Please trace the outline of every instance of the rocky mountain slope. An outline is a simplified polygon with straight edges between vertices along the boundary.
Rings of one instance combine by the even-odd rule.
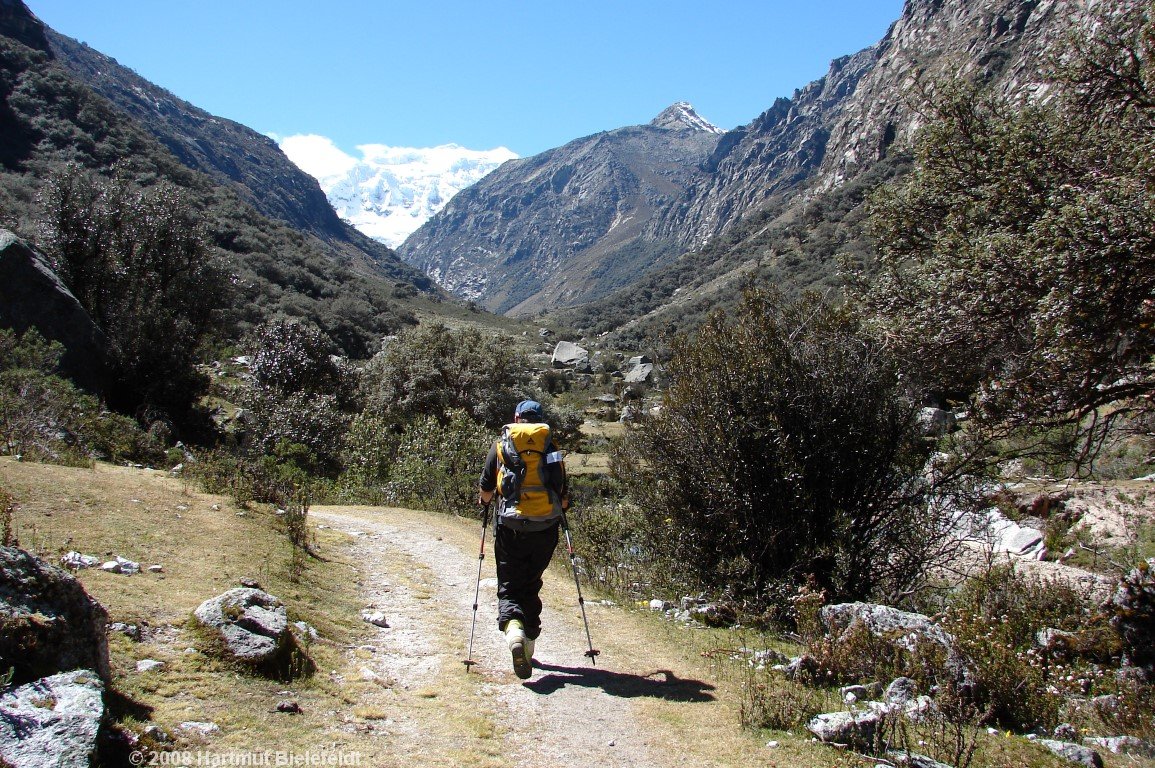
[[[787,249],[782,242],[749,243],[772,223],[796,220],[815,199],[857,180],[908,142],[922,122],[922,107],[940,81],[976,79],[1004,92],[1023,94],[1037,87],[1045,57],[1078,0],[908,0],[901,16],[877,45],[833,62],[827,75],[777,102],[749,124],[720,136],[693,134],[711,147],[706,155],[684,154],[663,172],[681,181],[680,190],[647,198],[649,207],[626,228],[606,227],[607,215],[618,208],[619,189],[606,184],[603,199],[591,198],[598,188],[590,185],[545,185],[542,169],[573,168],[568,177],[579,178],[595,172],[599,160],[576,151],[586,139],[506,167],[493,185],[459,198],[400,249],[401,256],[452,290],[500,312],[521,313],[570,306],[602,297],[613,306],[622,302],[612,290],[621,286],[627,294],[648,272],[675,269],[695,279],[703,273],[746,275]],[[691,284],[679,277],[637,289],[664,300]],[[806,239],[805,230],[822,224],[795,221],[792,237]],[[603,215],[585,222],[579,212],[601,209]],[[732,280],[715,283],[719,292],[733,292]],[[833,271],[828,263],[813,270],[816,279]],[[757,214],[760,224],[743,229],[742,222]]]
[[[532,314],[547,308],[578,303],[622,286],[675,248],[674,241],[651,236],[653,222],[662,212],[681,203],[689,189],[701,179],[704,164],[717,143],[720,131],[696,114],[689,105],[677,103],[646,125],[623,128],[586,137],[533,157],[508,162],[451,201],[443,211],[419,229],[398,249],[403,258],[461,297],[472,298],[487,309],[513,314]]]
[[[164,145],[182,164],[209,177],[214,183],[227,187],[260,213],[318,238],[335,259],[345,259],[361,264],[365,271],[378,273],[428,289],[429,281],[400,262],[389,248],[359,232],[336,214],[316,180],[293,164],[272,139],[238,123],[212,115],[151,83],[97,50],[45,27],[44,33],[52,58],[77,80],[105,98]]]

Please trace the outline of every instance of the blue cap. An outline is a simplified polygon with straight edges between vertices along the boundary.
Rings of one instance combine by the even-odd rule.
[[[515,417],[519,417],[525,419],[531,418],[540,419],[542,415],[542,408],[539,402],[531,400],[525,400],[518,403],[515,409]]]

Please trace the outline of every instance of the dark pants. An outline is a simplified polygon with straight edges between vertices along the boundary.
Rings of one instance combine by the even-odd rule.
[[[527,639],[537,639],[541,630],[540,617],[542,606],[539,593],[543,583],[541,578],[551,559],[559,539],[559,526],[555,525],[543,531],[519,531],[498,523],[495,534],[495,552],[499,601],[498,624],[499,630],[504,631],[508,622],[514,618],[522,621]]]

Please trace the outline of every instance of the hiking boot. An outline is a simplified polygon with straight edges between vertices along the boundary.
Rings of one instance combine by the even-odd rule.
[[[532,673],[532,667],[526,652],[526,642],[533,643],[526,639],[521,621],[517,620],[510,620],[506,626],[505,634],[511,654],[515,674],[521,679],[528,679]]]

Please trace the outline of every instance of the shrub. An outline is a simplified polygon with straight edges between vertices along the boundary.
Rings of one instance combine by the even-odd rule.
[[[485,428],[475,423],[462,411],[450,412],[448,424],[443,424],[430,416],[419,419],[407,429],[400,442],[387,487],[387,495],[393,502],[441,512],[462,515],[474,514],[477,508],[478,480],[493,435]]]
[[[901,594],[919,583],[947,545],[946,521],[927,500],[930,489],[920,476],[928,452],[916,429],[915,408],[904,381],[881,348],[859,335],[854,317],[812,296],[788,305],[771,293],[751,289],[732,319],[717,312],[693,339],[677,338],[666,372],[670,380],[660,416],[644,420],[629,440],[637,459],[619,463],[631,495],[646,514],[649,545],[655,551],[671,553],[676,570],[691,587],[721,590],[749,603],[765,603],[777,580],[801,585],[809,575],[836,600]]]
[[[441,324],[433,324],[404,332],[387,344],[384,350],[368,364],[362,379],[368,410],[399,423],[407,423],[426,416],[447,425],[452,411],[464,411],[474,421],[495,429],[510,420],[516,403],[528,395],[528,361],[509,338],[484,335],[475,329],[453,330]]]

